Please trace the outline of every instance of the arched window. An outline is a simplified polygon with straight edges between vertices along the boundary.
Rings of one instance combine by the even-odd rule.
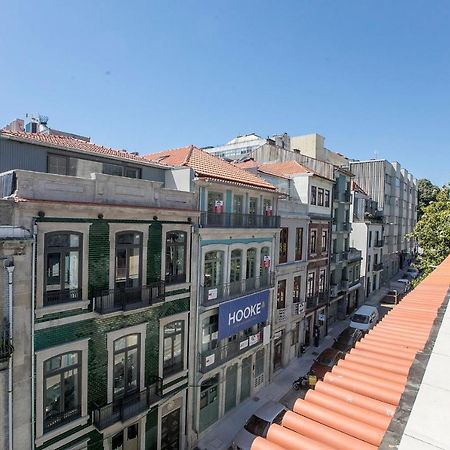
[[[136,288],[142,285],[142,232],[126,231],[128,232],[121,232],[116,234],[115,284],[116,288],[122,289],[127,288]]]
[[[164,347],[163,376],[165,377],[174,374],[183,370],[184,366],[184,321],[180,320],[169,323],[164,326]]]
[[[114,348],[113,391],[114,399],[123,398],[139,390],[140,384],[140,334],[131,334],[122,337],[114,341]]]
[[[77,351],[63,354],[50,358],[44,362],[44,399],[43,410],[44,431],[48,431],[81,416],[81,352]]]
[[[186,232],[178,231],[171,231],[166,233],[166,270],[165,277],[166,283],[181,283],[186,281],[186,256],[187,234]]]
[[[82,234],[74,232],[54,232],[45,234],[45,265],[44,296],[44,306],[50,306],[56,304],[79,300],[82,298],[81,293],[82,255]]]
[[[224,251],[212,251],[205,254],[204,277],[204,286],[209,287],[214,286],[218,286],[223,284],[223,277]]]

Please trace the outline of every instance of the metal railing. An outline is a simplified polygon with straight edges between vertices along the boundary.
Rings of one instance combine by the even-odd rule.
[[[51,306],[66,303],[82,300],[82,290],[78,288],[76,289],[67,289],[55,291],[49,291],[44,293],[44,306]]]
[[[8,360],[12,354],[14,350],[14,348],[10,340],[8,328],[9,328],[9,324],[5,321],[5,328],[7,329],[0,330],[0,362],[3,362]]]
[[[44,419],[43,424],[44,431],[49,431],[71,421],[78,417],[81,417],[81,407],[76,407],[76,408],[56,414]]]
[[[278,323],[283,322],[287,320],[287,317],[286,308],[280,308],[276,310],[276,322]]]
[[[348,255],[348,260],[351,261],[360,260],[362,257],[362,251],[354,248],[350,248]]]
[[[378,264],[373,264],[373,271],[379,271],[383,270],[383,263],[376,263]]]
[[[341,290],[348,290],[348,289],[350,285],[350,283],[348,279],[341,279]]]
[[[225,300],[233,299],[237,297],[273,287],[275,283],[275,277],[273,272],[267,272],[258,277],[254,277],[234,282],[211,286],[201,286],[200,292],[202,305],[207,306],[215,305]]]
[[[105,314],[117,311],[125,311],[137,309],[152,305],[158,303],[163,302],[165,297],[165,281],[159,281],[150,284],[137,287],[109,289],[101,291],[93,297],[95,311],[101,314]]]
[[[280,216],[273,216],[250,214],[228,213],[200,212],[200,227],[207,227],[232,228],[280,228]]]
[[[102,430],[107,427],[117,422],[124,422],[142,413],[148,409],[162,398],[162,378],[158,377],[152,377],[153,383],[142,391],[131,394],[107,404],[102,407],[94,403],[93,418],[93,423],[98,430]]]
[[[312,295],[310,295],[306,297],[306,309],[307,311],[312,309],[316,307],[317,305],[318,295],[316,294]]]
[[[384,245],[384,240],[376,240],[374,244],[374,247],[383,247]]]
[[[318,292],[318,305],[320,306],[327,303],[329,299],[329,293],[328,291]]]
[[[229,342],[225,345],[217,347],[199,354],[199,369],[201,373],[206,373],[237,356],[249,350],[249,348],[255,348],[261,346],[263,339],[263,333],[261,331],[256,334]]]

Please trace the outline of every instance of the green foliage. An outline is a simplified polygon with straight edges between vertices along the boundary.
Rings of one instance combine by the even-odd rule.
[[[425,207],[427,207],[431,202],[436,200],[436,197],[440,189],[435,185],[434,185],[427,179],[420,179],[417,186],[418,190],[418,220],[420,219],[424,211]]]
[[[440,264],[450,253],[450,187],[448,186],[438,190],[435,200],[431,200],[429,204],[424,207],[422,215],[415,228],[412,235],[416,240],[419,246],[422,250],[422,254],[418,257],[417,264],[418,268],[423,271],[421,279],[432,271],[434,267]]]

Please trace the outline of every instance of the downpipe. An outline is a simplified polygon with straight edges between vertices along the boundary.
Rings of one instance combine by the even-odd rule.
[[[31,306],[30,310],[31,312],[31,448],[35,449],[35,355],[34,351],[35,347],[34,340],[35,342],[35,302],[36,298],[35,293],[36,267],[37,227],[36,220],[33,218],[32,231],[33,229],[32,256],[32,261]]]

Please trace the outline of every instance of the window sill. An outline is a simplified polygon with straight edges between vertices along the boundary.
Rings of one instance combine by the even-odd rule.
[[[172,382],[180,378],[185,377],[187,376],[188,372],[188,370],[184,369],[186,370],[182,370],[174,374],[164,377],[163,378],[163,388],[164,390],[164,385],[170,384]]]
[[[186,289],[190,288],[191,284],[190,282],[167,282],[166,281],[165,290],[166,293],[177,290]]]
[[[35,443],[37,447],[42,445],[46,442],[70,430],[79,426],[84,425],[88,422],[90,416],[84,416],[59,427],[54,429],[35,439]]]
[[[90,303],[89,299],[84,301],[77,301],[59,304],[51,306],[43,306],[36,308],[35,313],[36,318],[41,318],[46,315],[74,310],[79,309],[87,309]]]

